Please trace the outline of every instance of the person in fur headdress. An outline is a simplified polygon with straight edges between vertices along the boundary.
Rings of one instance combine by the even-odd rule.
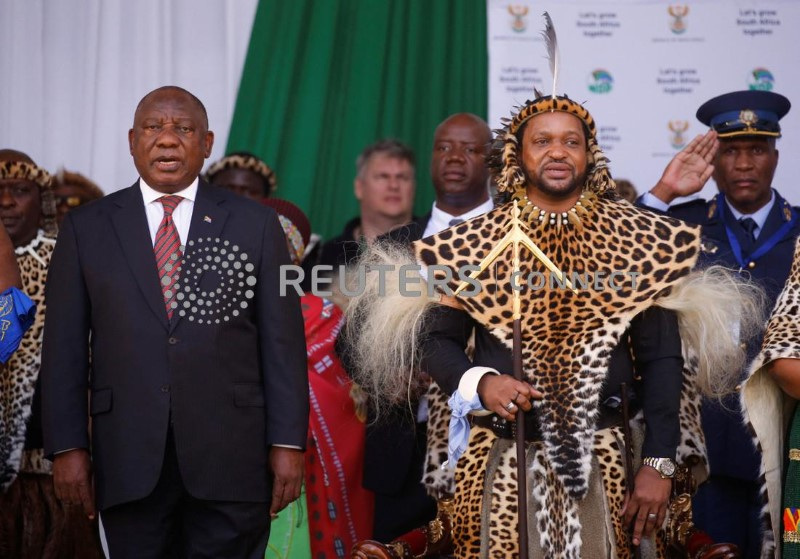
[[[371,247],[360,263],[369,271],[347,310],[358,380],[374,397],[394,402],[408,393],[413,372],[420,365],[450,397],[449,466],[456,466],[453,532],[457,557],[519,557],[514,416],[523,414],[526,435],[525,454],[529,542],[527,556],[552,559],[630,557],[638,545],[644,557],[665,557],[667,545],[683,545],[677,524],[686,520],[673,505],[688,502],[688,496],[670,500],[673,490],[701,482],[708,472],[699,414],[700,394],[726,394],[732,384],[723,371],[736,370],[745,358],[739,342],[757,330],[761,315],[760,290],[718,267],[692,273],[700,248],[699,228],[633,206],[616,195],[607,160],[597,143],[595,122],[586,109],[568,97],[559,95],[554,94],[526,102],[497,134],[489,162],[498,190],[507,200],[492,211],[413,244],[413,255],[385,247]],[[631,400],[633,437],[624,441],[621,399]],[[521,380],[512,377],[512,346],[521,354]],[[633,447],[634,467],[627,482],[625,451]],[[416,265],[422,276],[409,284],[407,267]],[[472,339],[475,346],[469,357],[465,350]]]
[[[42,420],[39,379],[45,308],[44,285],[55,243],[56,227],[56,207],[53,196],[51,175],[24,153],[4,148],[0,153],[0,216],[14,248],[22,289],[31,299],[20,293],[1,293],[0,298],[0,325],[2,337],[13,334],[6,327],[4,313],[13,307],[24,312],[16,341],[20,345],[8,358],[0,373],[0,557],[65,557],[88,558],[102,557],[96,521],[87,519],[79,509],[66,507],[55,498],[50,462],[43,455]],[[0,343],[0,361],[5,361],[3,348]]]
[[[724,393],[727,379],[718,374],[744,359],[738,341],[758,327],[758,290],[717,268],[690,275],[701,242],[695,227],[635,207],[616,196],[605,158],[596,141],[594,121],[587,110],[567,97],[540,97],[524,105],[495,140],[492,165],[498,186],[511,200],[488,213],[414,244],[414,261],[443,274],[444,298],[409,298],[384,274],[383,286],[369,273],[364,290],[348,307],[349,323],[359,323],[354,353],[363,387],[388,400],[403,397],[408,379],[396,371],[411,371],[421,355],[423,368],[451,396],[450,462],[467,449],[457,464],[454,531],[458,557],[517,557],[516,528],[515,479],[511,421],[520,407],[526,414],[531,557],[559,558],[630,556],[632,546],[642,545],[646,556],[664,556],[664,528],[674,476],[691,468],[696,481],[704,479],[706,463],[698,412],[699,393]],[[633,488],[625,487],[620,403],[620,383],[633,387],[633,409],[641,412],[635,431],[636,474]],[[523,381],[510,377],[514,290],[521,291]],[[539,256],[526,252],[512,271],[513,247],[503,242],[515,227],[524,232]],[[378,248],[367,254],[362,264],[401,263],[405,256]],[[472,292],[454,298],[468,266],[483,268],[492,265],[473,280]],[[471,335],[476,345],[471,359],[463,352]],[[597,279],[615,275],[619,281],[612,286]],[[587,274],[595,281],[579,285]],[[739,322],[739,335],[728,325]],[[659,535],[654,544],[644,538]],[[703,299],[703,313],[695,309]]]
[[[274,195],[277,185],[277,181],[275,173],[266,163],[256,156],[247,152],[236,152],[228,155],[210,165],[205,174],[205,178],[208,182],[254,200],[260,201]]]
[[[56,174],[53,178],[53,190],[56,203],[57,215],[57,219],[59,227],[68,212],[76,207],[97,199],[102,198],[104,194],[100,187],[84,175],[76,172],[72,172],[62,168]]]

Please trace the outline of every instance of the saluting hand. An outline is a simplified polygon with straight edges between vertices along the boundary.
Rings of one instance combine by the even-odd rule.
[[[712,130],[696,137],[670,161],[658,183],[650,192],[665,203],[671,203],[675,198],[695,194],[701,190],[714,171],[713,161],[719,146],[716,132]]]

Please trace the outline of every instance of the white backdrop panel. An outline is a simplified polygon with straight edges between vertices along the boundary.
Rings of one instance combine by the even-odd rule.
[[[544,1],[522,0],[488,0],[489,86],[490,126],[499,127],[501,117],[508,116],[512,107],[532,97],[533,84],[548,95],[553,89],[541,33],[544,27],[542,12],[549,11],[556,28],[562,61],[558,90],[583,103],[598,122],[600,143],[610,159],[614,178],[630,178],[640,193],[654,186],[671,157],[689,140],[707,129],[694,116],[698,107],[709,98],[730,91],[757,88],[769,89],[787,96],[796,105],[781,122],[784,137],[778,141],[781,158],[773,185],[794,204],[800,204],[800,185],[795,179],[800,173],[800,49],[795,42],[800,23],[800,2],[795,0],[747,1],[721,0],[698,0],[680,3],[649,0],[572,0]],[[702,193],[706,197],[716,192],[716,185],[710,180]]]
[[[0,70],[5,84],[0,89],[0,147],[10,147],[24,151],[52,172],[61,166],[86,175],[108,192],[128,186],[138,177],[128,150],[127,135],[138,99],[160,85],[175,84],[192,91],[206,104],[211,128],[217,134],[212,159],[223,155],[255,11],[258,0],[0,0],[0,20],[4,23],[0,41]]]

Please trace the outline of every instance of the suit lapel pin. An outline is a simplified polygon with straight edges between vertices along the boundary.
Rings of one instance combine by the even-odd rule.
[[[203,219],[205,223],[211,223],[212,221],[211,217],[210,217],[206,215]]]

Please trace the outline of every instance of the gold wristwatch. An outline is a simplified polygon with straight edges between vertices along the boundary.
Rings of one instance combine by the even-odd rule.
[[[642,461],[643,465],[649,466],[653,468],[658,472],[662,479],[672,479],[677,471],[677,467],[674,461],[669,458],[663,458],[645,457]]]

